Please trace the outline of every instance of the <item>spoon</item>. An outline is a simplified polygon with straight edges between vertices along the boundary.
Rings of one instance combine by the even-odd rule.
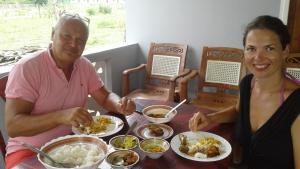
[[[180,106],[187,100],[185,99],[182,101],[174,107],[167,113],[166,113],[165,117],[167,117],[168,118],[171,113]]]
[[[63,163],[57,162],[46,153],[40,150],[33,146],[26,143],[24,143],[20,144],[24,147],[25,147],[32,151],[41,155],[51,161],[52,163],[55,167],[70,168],[76,167],[77,165],[69,163]]]
[[[114,165],[122,166],[124,164],[124,160],[123,157],[119,156],[116,156],[112,161],[111,163]]]
[[[129,128],[127,132],[125,134],[123,141],[123,145],[125,145],[125,140],[128,134],[136,127],[137,123],[137,121],[135,121]]]

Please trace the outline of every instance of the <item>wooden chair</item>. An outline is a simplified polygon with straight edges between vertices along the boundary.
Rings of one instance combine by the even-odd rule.
[[[239,91],[239,83],[242,78],[246,75],[246,69],[243,63],[243,50],[234,48],[222,47],[203,47],[202,60],[200,66],[199,72],[194,70],[187,76],[180,82],[182,82],[181,87],[186,89],[186,82],[197,75],[198,75],[198,90],[197,97],[190,102],[199,107],[207,108],[208,109],[218,111],[233,105],[237,102]]]
[[[186,91],[180,91],[177,87],[177,80],[182,77],[188,74],[190,70],[184,68],[186,59],[187,45],[176,44],[166,43],[151,43],[149,53],[148,52],[147,64],[142,64],[136,68],[128,69],[123,71],[123,78],[122,95],[131,98],[146,99],[159,100],[170,101],[174,101],[176,93],[183,92],[188,92]],[[145,80],[143,84],[143,89],[137,89],[133,91],[130,91],[130,86],[129,77],[132,73],[144,70],[145,72]],[[177,100],[184,100],[181,98]]]
[[[286,59],[285,62],[285,66],[286,72],[287,72],[291,75],[296,79],[300,81],[300,53],[294,53],[290,54]]]
[[[1,77],[0,80],[0,95],[3,100],[6,101],[5,96],[5,90],[8,77],[9,76],[3,76],[5,77]],[[6,143],[5,143],[3,135],[1,129],[0,131],[0,145],[1,151],[3,158],[4,159],[6,152]]]
[[[4,138],[0,129],[0,146],[3,159],[5,158],[6,150],[6,142],[5,144]]]

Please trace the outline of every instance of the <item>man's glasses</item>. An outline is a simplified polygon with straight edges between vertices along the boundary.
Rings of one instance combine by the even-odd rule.
[[[67,11],[62,11],[59,15],[60,18],[64,16],[68,16],[72,18],[79,19],[87,23],[87,26],[89,26],[90,20],[89,18],[82,16],[81,16],[77,13],[73,14],[65,12]]]

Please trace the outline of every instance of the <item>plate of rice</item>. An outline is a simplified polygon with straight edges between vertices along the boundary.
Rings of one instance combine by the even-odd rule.
[[[171,143],[171,147],[174,152],[180,156],[187,159],[195,161],[207,162],[218,161],[223,159],[227,157],[231,153],[232,149],[230,144],[227,140],[222,137],[212,133],[199,131],[200,132],[194,132],[188,131],[190,132],[184,132],[177,135],[172,138]]]
[[[120,118],[113,116],[105,115],[102,115],[98,116],[93,116],[93,123],[92,123],[88,126],[84,126],[82,125],[78,127],[72,127],[72,130],[74,134],[82,134],[95,136],[100,137],[104,137],[109,136],[118,132],[124,127],[124,123]]]

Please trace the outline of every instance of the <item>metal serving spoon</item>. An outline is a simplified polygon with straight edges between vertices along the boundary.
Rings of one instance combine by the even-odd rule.
[[[165,117],[167,117],[168,118],[172,112],[178,108],[180,106],[187,100],[185,98],[184,100],[171,109],[168,113],[166,113]]]
[[[133,131],[137,124],[138,124],[136,120],[129,128],[127,132],[125,134],[123,140],[123,145],[125,145],[125,141],[128,134],[132,131]]]
[[[67,163],[63,163],[57,162],[53,159],[46,153],[29,144],[25,143],[20,144],[24,147],[25,147],[32,151],[41,155],[51,161],[52,163],[55,167],[68,168],[73,168],[77,166],[76,164]]]

